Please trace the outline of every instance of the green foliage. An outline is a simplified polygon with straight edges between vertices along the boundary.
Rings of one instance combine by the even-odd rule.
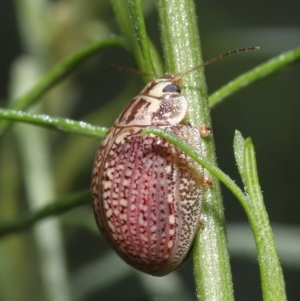
[[[82,174],[87,176],[96,147],[95,141],[84,137],[99,139],[104,136],[107,128],[92,125],[98,123],[108,126],[137,88],[127,87],[108,104],[99,105],[93,114],[81,115],[81,121],[52,116],[57,114],[62,116],[72,114],[75,107],[64,106],[68,100],[71,104],[76,90],[75,78],[70,76],[73,71],[79,70],[79,65],[87,65],[90,58],[113,48],[130,53],[141,71],[148,74],[144,80],[148,81],[152,74],[160,75],[165,73],[159,51],[147,33],[144,15],[154,7],[144,8],[140,0],[111,0],[116,22],[108,20],[109,4],[105,1],[94,1],[93,6],[102,19],[103,24],[95,22],[93,10],[80,10],[88,5],[84,0],[72,3],[67,1],[38,1],[39,5],[29,4],[25,8],[20,1],[16,1],[19,23],[23,25],[24,47],[28,55],[24,55],[16,62],[12,73],[10,98],[6,108],[0,108],[1,170],[0,178],[1,208],[0,236],[6,236],[36,226],[28,238],[13,236],[10,242],[4,240],[0,248],[0,254],[8,258],[3,268],[12,271],[7,280],[1,284],[0,300],[71,300],[67,267],[63,249],[63,233],[56,219],[45,228],[37,223],[47,217],[68,212],[72,224],[80,223],[89,229],[96,226],[90,226],[91,213],[83,213],[78,220],[75,209],[87,203],[88,191],[75,188]],[[200,227],[193,248],[194,274],[198,300],[234,300],[222,200],[218,181],[222,182],[240,202],[248,218],[256,244],[264,301],[286,300],[284,281],[258,178],[254,147],[250,138],[245,140],[238,131],[234,138],[234,154],[238,170],[244,186],[243,190],[227,175],[217,167],[213,137],[203,139],[203,152],[201,156],[174,136],[157,128],[147,128],[144,132],[159,135],[175,144],[205,168],[210,175],[213,186],[206,191],[203,212],[204,227]],[[156,0],[162,46],[166,72],[178,74],[202,63],[196,13],[193,0]],[[184,77],[184,94],[190,101],[189,105],[188,122],[196,126],[202,124],[211,125],[210,109],[236,93],[283,70],[300,61],[300,49],[295,49],[279,56],[242,75],[208,97],[203,70],[199,69]],[[16,277],[20,266],[29,272],[39,266],[40,270],[22,284],[24,276]],[[59,135],[42,131],[42,127],[70,134],[62,143]],[[33,294],[30,282],[43,282],[43,288]],[[50,7],[58,10],[54,20],[48,15]],[[65,48],[73,50],[63,59],[59,59]],[[39,127],[34,129],[21,124],[16,127],[17,122],[32,124]],[[59,272],[50,266],[61,262]],[[69,11],[70,19],[62,17],[64,10]],[[53,156],[51,150],[53,142],[58,150]],[[17,264],[9,256],[14,252]],[[66,37],[61,28],[68,28]],[[19,286],[19,291],[14,291],[15,283]],[[68,217],[61,221],[67,226]],[[39,257],[38,264],[31,257]],[[122,36],[115,36],[118,31],[122,31]],[[28,255],[30,248],[35,256]],[[25,193],[19,192],[22,185]],[[26,74],[21,73],[25,65]],[[67,38],[70,45],[64,44]],[[59,48],[59,41],[63,41]]]

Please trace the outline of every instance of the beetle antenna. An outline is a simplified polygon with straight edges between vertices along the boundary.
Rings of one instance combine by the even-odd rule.
[[[145,72],[132,68],[122,66],[113,64],[112,64],[109,66],[117,70],[137,74],[144,76],[148,76],[152,77],[153,81],[156,78],[154,74],[152,74]]]
[[[206,66],[217,61],[229,56],[233,54],[238,54],[241,52],[255,51],[260,49],[260,47],[256,46],[252,46],[250,47],[246,47],[230,51],[227,52],[211,59],[187,71],[180,74],[175,77],[177,80],[177,78],[179,79],[192,72],[196,70]]]

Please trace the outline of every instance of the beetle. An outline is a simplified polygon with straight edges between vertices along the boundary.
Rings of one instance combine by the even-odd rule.
[[[182,78],[186,74],[231,54],[251,50],[256,50],[256,47],[247,47],[226,53],[188,71],[179,75],[165,75],[148,83],[144,88],[127,106],[119,116],[104,138],[97,152],[94,164],[92,179],[92,191],[94,216],[100,231],[120,257],[131,266],[145,273],[156,276],[163,276],[178,268],[185,260],[191,248],[195,235],[200,223],[201,209],[204,186],[204,169],[179,149],[166,140],[153,134],[141,135],[142,130],[149,126],[156,126],[171,132],[191,146],[200,154],[202,153],[201,130],[185,122],[185,118],[188,111],[188,100],[181,94]]]

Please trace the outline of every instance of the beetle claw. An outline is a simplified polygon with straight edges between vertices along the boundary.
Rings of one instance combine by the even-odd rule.
[[[213,130],[211,129],[213,128],[204,124],[202,126],[201,124],[198,128],[200,134],[202,138],[208,137],[208,136],[212,134]]]

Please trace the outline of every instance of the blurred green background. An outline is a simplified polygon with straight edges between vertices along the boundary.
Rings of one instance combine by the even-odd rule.
[[[139,273],[124,264],[113,254],[96,229],[91,208],[86,206],[71,211],[58,218],[49,218],[27,231],[8,236],[0,240],[0,301],[71,300],[138,300],[195,300],[192,268],[189,260],[180,270],[162,278],[156,278]],[[234,161],[232,143],[235,128],[241,131],[244,137],[251,136],[255,145],[261,185],[283,268],[289,301],[300,299],[300,198],[298,189],[300,181],[300,84],[300,66],[295,66],[290,69],[243,91],[227,100],[211,112],[219,166],[241,185]],[[14,99],[32,86],[49,69],[67,55],[89,43],[113,33],[120,33],[109,0],[0,0],[0,106],[5,107]],[[99,141],[18,124],[0,139],[0,219],[4,220],[27,213],[58,197],[89,187],[93,160]],[[300,45],[300,22],[299,15],[300,3],[296,1],[217,1],[196,1],[204,60],[209,59],[226,51],[246,46],[261,46],[261,51],[233,56],[206,68],[207,83],[210,94],[226,83],[240,74],[271,58]],[[111,63],[136,68],[135,63],[130,54],[119,48],[111,48],[100,53],[77,70],[73,75],[49,92],[35,109],[46,114],[82,120],[101,126],[109,126],[129,100],[142,89],[143,83],[139,76],[117,71],[107,66]],[[262,300],[258,267],[254,245],[245,215],[239,203],[227,190],[223,189],[225,210],[236,300]],[[160,50],[160,43],[157,12],[154,1],[146,0],[144,4],[148,33]]]

